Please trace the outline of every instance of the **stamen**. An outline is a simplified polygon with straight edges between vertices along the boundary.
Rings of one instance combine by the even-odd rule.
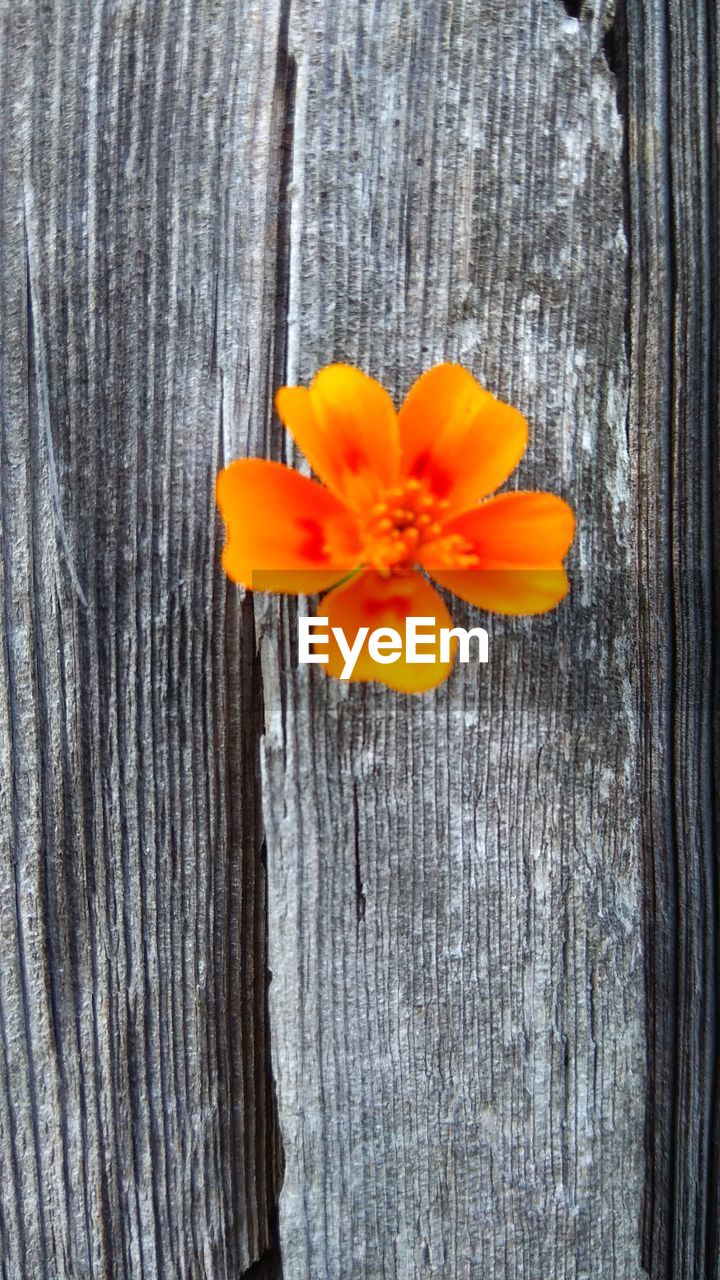
[[[422,544],[432,540],[442,563],[455,567],[464,567],[474,559],[471,546],[461,537],[455,534],[441,538],[445,513],[449,508],[449,500],[436,498],[429,490],[426,482],[413,477],[402,486],[397,485],[385,492],[371,508],[363,531],[364,561],[386,576],[400,568],[412,565]]]

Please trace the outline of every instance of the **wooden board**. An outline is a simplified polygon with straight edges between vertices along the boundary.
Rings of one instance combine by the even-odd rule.
[[[275,319],[274,242],[278,185],[271,157],[281,154],[282,86],[276,86],[279,20],[276,5],[100,4],[90,7],[69,1],[52,6],[4,5],[0,60],[2,333],[0,359],[3,644],[0,648],[0,1185],[0,1271],[6,1280],[94,1277],[235,1277],[268,1246],[275,1150],[266,1058],[264,873],[256,798],[259,691],[250,614],[218,572],[214,481],[231,421],[234,445],[266,411]]]
[[[573,501],[579,517],[572,600],[555,615],[531,621],[492,620],[489,668],[465,667],[435,694],[413,700],[375,687],[339,687],[311,668],[294,671],[294,611],[259,605],[266,716],[264,811],[268,831],[271,1018],[286,1173],[279,1209],[285,1274],[294,1277],[638,1276],[640,1271],[644,1055],[638,729],[633,687],[635,616],[623,603],[634,590],[625,336],[626,239],[623,228],[622,125],[602,43],[610,12],[578,22],[556,3],[414,6],[398,2],[379,6],[292,5],[289,41],[297,65],[291,186],[287,381],[303,381],[333,357],[359,364],[400,396],[421,370],[441,358],[457,359],[530,418],[531,445],[516,482],[561,492]]]
[[[650,1276],[716,1280],[720,1272],[720,1146],[718,1010],[718,797],[720,790],[717,748],[720,708],[716,644],[720,494],[718,459],[718,310],[720,282],[718,175],[720,44],[715,0],[688,5],[648,1],[620,16],[618,48],[630,54],[619,66],[628,94],[628,214],[632,230],[629,345],[632,375],[629,426],[637,474],[638,599],[641,603],[637,677],[644,771],[642,841],[647,871],[648,1080],[647,1179],[644,1212],[644,1260]]]

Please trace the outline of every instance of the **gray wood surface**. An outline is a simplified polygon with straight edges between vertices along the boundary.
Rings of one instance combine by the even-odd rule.
[[[636,617],[623,603],[633,595],[633,486],[626,430],[626,242],[623,226],[622,124],[603,47],[608,6],[578,23],[557,3],[335,5],[329,1],[291,6],[289,44],[297,67],[291,188],[287,380],[303,381],[332,357],[359,363],[400,395],[422,368],[444,357],[458,359],[529,416],[532,443],[517,479],[522,486],[551,488],[573,499],[579,518],[572,597],[555,615],[530,621],[490,620],[490,666],[460,668],[437,694],[411,699],[377,688],[339,687],[314,669],[293,670],[294,610],[259,604],[267,734],[264,744],[273,1048],[286,1167],[279,1208],[285,1274],[294,1278],[637,1277],[640,1273],[639,1219],[643,1176],[644,1058],[638,723],[632,682]]]
[[[620,53],[625,43],[630,56],[619,68],[627,87],[629,221],[632,229],[629,346],[632,372],[629,429],[638,477],[637,518],[640,618],[637,677],[644,767],[642,841],[646,864],[648,1011],[648,1159],[643,1231],[645,1264],[651,1276],[716,1280],[720,1274],[720,1149],[718,1005],[718,799],[720,787],[716,746],[720,715],[717,651],[712,653],[718,618],[718,534],[720,530],[718,312],[720,281],[718,175],[720,48],[717,0],[683,4],[648,0],[640,6],[629,3],[618,27]]]
[[[0,3],[0,1272],[4,1280],[261,1280],[626,1280],[719,1280],[717,981],[717,667],[712,655],[718,518],[718,14],[716,0],[532,1],[482,0],[49,0]],[[570,599],[545,619],[490,619],[490,666],[458,668],[445,687],[420,699],[334,682],[295,661],[296,604],[242,596],[221,577],[213,477],[226,459],[248,453],[299,461],[271,410],[272,391],[339,357],[364,367],[399,397],[434,360],[456,358],[530,419],[530,448],[512,484],[561,492],[579,514]],[[480,615],[451,601],[461,626]]]
[[[0,826],[0,1272],[6,1280],[234,1278],[268,1246],[274,1139],[266,1064],[264,887],[256,767],[260,699],[250,607],[241,609],[218,570],[214,482],[231,422],[234,446],[266,412],[275,309],[274,242],[283,96],[276,86],[279,16],[273,5],[68,3],[3,5],[0,59],[0,327],[1,468]]]

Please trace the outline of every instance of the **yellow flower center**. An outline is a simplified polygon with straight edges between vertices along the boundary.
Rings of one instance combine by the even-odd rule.
[[[449,506],[448,500],[436,498],[422,480],[411,479],[402,485],[389,489],[371,509],[361,528],[364,561],[380,572],[389,572],[406,568],[416,562],[420,546],[433,543],[433,560],[437,562],[437,567],[467,568],[476,567],[479,562],[468,540],[457,534],[443,535],[443,526]]]

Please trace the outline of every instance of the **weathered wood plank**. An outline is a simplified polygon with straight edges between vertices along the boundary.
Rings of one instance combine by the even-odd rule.
[[[647,0],[626,6],[615,44],[627,52],[629,213],[631,228],[631,366],[630,431],[638,480],[637,499],[641,614],[639,655],[644,773],[643,843],[647,860],[649,1036],[648,1160],[644,1231],[646,1266],[652,1277],[715,1280],[720,1274],[720,1149],[718,1015],[718,758],[712,740],[719,727],[718,670],[712,647],[717,619],[719,501],[718,454],[718,319],[720,278],[718,176],[720,47],[717,3]]]
[[[0,1267],[7,1280],[35,1277],[236,1277],[269,1243],[275,1152],[267,1069],[265,1006],[265,892],[256,797],[259,700],[252,616],[218,574],[214,482],[228,433],[256,448],[254,421],[265,422],[274,337],[276,208],[284,97],[278,76],[279,4],[67,3],[3,5],[0,59],[0,406],[1,420],[0,872]]]
[[[224,453],[285,451],[277,425],[265,439],[270,384],[308,378],[320,362],[343,355],[384,378],[398,395],[431,360],[455,355],[529,414],[534,438],[520,483],[555,486],[577,503],[581,523],[574,598],[554,620],[494,624],[490,680],[459,672],[435,698],[410,703],[378,690],[341,690],[292,671],[292,615],[260,607],[267,722],[265,808],[271,855],[275,1043],[289,1165],[281,1227],[287,1276],[637,1275],[643,1088],[638,904],[640,843],[648,877],[649,1096],[644,1258],[651,1276],[718,1277],[717,766],[711,747],[719,684],[711,649],[717,552],[718,20],[711,1],[641,0],[622,15],[544,0],[512,13],[511,6],[293,3],[290,37],[297,75],[284,59],[288,5],[63,3],[3,5],[0,59],[0,600],[0,1261],[4,1276],[236,1276],[267,1244],[278,1158],[268,1087],[264,989],[264,880],[255,789],[260,703],[252,613],[218,578],[211,481]],[[623,357],[622,167],[630,231],[629,458],[623,425],[628,378]],[[627,142],[625,164],[603,47],[621,76]],[[617,611],[640,588],[638,645],[632,609]]]
[[[332,685],[317,669],[294,670],[294,611],[258,601],[266,706],[264,809],[268,831],[272,1028],[286,1166],[279,1218],[285,1272],[294,1278],[638,1277],[644,1066],[638,789],[640,776],[634,694],[635,616],[617,602],[633,598],[631,476],[626,430],[625,279],[621,124],[602,42],[612,15],[608,4],[578,22],[553,0],[531,5],[404,3],[337,6],[329,2],[292,4],[289,40],[297,65],[290,219],[287,381],[306,381],[318,366],[338,356],[362,365],[400,395],[421,369],[444,356],[459,359],[530,418],[533,441],[518,482],[561,491],[576,504],[579,520],[572,599],[554,616],[530,621],[491,620],[491,662],[486,674],[464,667],[436,694],[413,700],[378,689]],[[277,428],[270,447],[278,457],[285,446]]]

